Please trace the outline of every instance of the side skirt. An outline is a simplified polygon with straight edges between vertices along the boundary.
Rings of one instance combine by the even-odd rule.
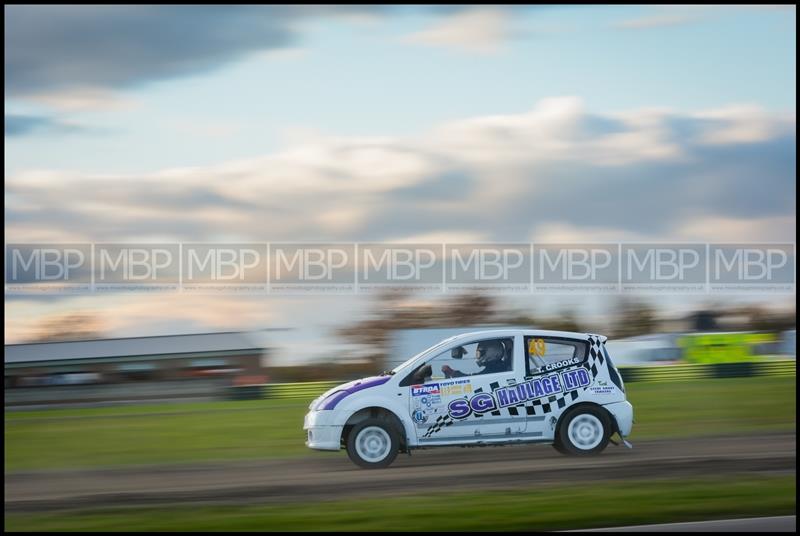
[[[541,433],[524,435],[515,439],[497,438],[499,439],[485,439],[475,440],[475,436],[469,436],[470,441],[460,440],[457,438],[445,441],[439,440],[426,442],[413,446],[407,447],[412,450],[440,447],[465,447],[503,446],[521,444],[532,444],[541,443],[550,444],[554,440],[541,437]]]

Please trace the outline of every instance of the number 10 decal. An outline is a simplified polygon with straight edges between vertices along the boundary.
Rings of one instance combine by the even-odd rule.
[[[529,354],[533,356],[543,357],[546,352],[546,345],[543,339],[539,338],[539,339],[529,339],[528,350]]]

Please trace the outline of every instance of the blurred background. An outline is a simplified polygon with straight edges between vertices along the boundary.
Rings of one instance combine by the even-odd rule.
[[[257,398],[275,396],[269,385],[324,381],[342,382],[391,370],[412,356],[454,334],[490,328],[517,327],[607,334],[609,351],[627,379],[634,380],[651,366],[728,364],[719,369],[732,376],[756,374],[753,364],[778,368],[783,360],[783,370],[791,370],[796,352],[795,310],[776,310],[756,305],[728,305],[671,315],[655,308],[644,299],[621,296],[606,298],[608,311],[602,323],[582,322],[571,308],[550,316],[538,316],[529,309],[514,308],[506,298],[477,293],[459,293],[455,296],[421,299],[410,292],[382,294],[368,299],[371,308],[364,314],[322,336],[301,325],[250,331],[227,331],[115,338],[104,336],[102,319],[84,312],[70,314],[41,326],[41,336],[29,342],[5,345],[5,401],[7,410],[62,405],[88,405],[106,402],[213,400],[244,397]],[[299,398],[307,395],[307,389],[303,385],[283,387],[285,397],[294,388]]]
[[[5,239],[7,244],[138,244],[291,242],[456,243],[677,243],[794,244],[796,233],[796,10],[794,6],[299,7],[285,6],[10,6],[5,8]],[[291,295],[225,292],[9,292],[7,263],[5,306],[5,479],[6,529],[125,529],[134,515],[142,529],[386,529],[397,526],[378,495],[409,495],[424,467],[444,466],[475,486],[437,483],[443,502],[464,501],[472,515],[442,521],[442,528],[537,530],[794,513],[796,300],[795,290],[671,293],[400,292]],[[631,459],[619,448],[584,475],[544,447],[510,448],[507,463],[494,475],[481,464],[487,454],[426,450],[399,465],[403,476],[350,475],[345,456],[310,452],[303,446],[302,417],[310,401],[333,384],[386,370],[448,335],[487,326],[520,326],[606,334],[636,410]],[[499,492],[492,504],[475,505],[462,493],[491,488]],[[503,467],[542,483],[536,489],[503,479]],[[579,488],[598,501],[596,509],[572,509]],[[438,506],[405,498],[407,511],[423,513]],[[347,479],[336,504],[327,487]],[[190,516],[194,503],[211,498],[214,505]],[[282,493],[290,498],[281,515],[272,500]],[[613,493],[602,487],[610,477],[625,480]],[[143,511],[119,512],[117,496]],[[541,472],[557,460],[566,477]],[[313,516],[300,503],[302,497],[316,497]],[[204,477],[192,480],[178,469],[188,467]],[[304,475],[303,485],[292,484],[289,470]],[[658,469],[625,474],[623,466]]]

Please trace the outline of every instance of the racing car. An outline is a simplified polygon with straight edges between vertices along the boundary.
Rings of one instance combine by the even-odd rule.
[[[604,450],[615,433],[623,445],[632,448],[626,437],[630,434],[633,421],[633,407],[626,399],[625,386],[605,347],[606,336],[568,332],[518,329],[475,331],[448,338],[414,356],[395,368],[380,375],[343,384],[324,393],[313,401],[305,418],[306,444],[311,449],[337,451],[344,448],[352,461],[362,468],[383,468],[389,466],[399,453],[428,447],[497,445],[527,443],[551,443],[558,452],[567,455],[595,455]]]

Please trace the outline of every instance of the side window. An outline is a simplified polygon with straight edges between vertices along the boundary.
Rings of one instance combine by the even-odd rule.
[[[459,346],[449,348],[430,359],[424,364],[417,367],[410,375],[402,381],[400,385],[412,385],[438,381],[449,378],[513,371],[513,338],[502,338],[500,339],[490,339]]]
[[[586,358],[588,347],[587,342],[543,337],[525,337],[525,345],[527,374],[532,375],[562,368],[583,362]]]

